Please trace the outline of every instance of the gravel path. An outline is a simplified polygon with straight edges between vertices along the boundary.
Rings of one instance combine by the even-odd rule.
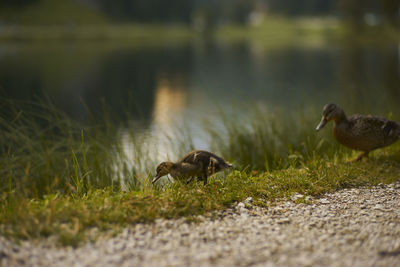
[[[246,203],[240,203],[233,208],[208,217],[199,216],[200,223],[186,223],[184,219],[174,220],[158,220],[153,224],[139,224],[125,230],[117,237],[99,240],[95,243],[89,243],[77,249],[67,248],[57,248],[49,242],[42,241],[37,243],[25,242],[18,246],[12,244],[4,239],[0,239],[0,262],[2,266],[160,266],[340,266],[400,266],[400,183],[388,185],[381,185],[373,188],[351,189],[329,194],[309,205],[285,202],[269,208],[252,207],[250,198]]]

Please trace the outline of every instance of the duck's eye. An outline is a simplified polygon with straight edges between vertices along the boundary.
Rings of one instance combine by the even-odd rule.
[[[325,116],[327,117],[331,115],[333,111],[333,109],[329,109],[329,111],[328,109]]]

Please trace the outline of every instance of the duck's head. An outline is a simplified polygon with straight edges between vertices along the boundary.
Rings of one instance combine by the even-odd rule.
[[[159,164],[156,169],[156,175],[153,179],[152,183],[154,183],[160,178],[165,175],[169,174],[171,171],[173,167],[173,163],[171,162],[163,162]]]
[[[344,111],[338,106],[335,104],[332,103],[325,105],[323,109],[323,113],[322,118],[316,129],[318,131],[323,128],[326,124],[328,122],[332,120],[336,121],[337,122],[344,117],[345,117]]]

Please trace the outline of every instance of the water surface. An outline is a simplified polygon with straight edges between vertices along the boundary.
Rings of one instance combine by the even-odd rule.
[[[395,43],[372,45],[355,44],[350,42],[313,46],[289,44],[282,47],[269,48],[243,41],[235,43],[211,42],[189,42],[178,44],[154,45],[92,42],[8,43],[0,45],[0,89],[6,98],[29,100],[35,102],[48,98],[60,109],[70,114],[73,118],[89,124],[91,116],[101,116],[105,107],[110,110],[115,122],[128,119],[134,122],[128,132],[134,132],[149,145],[148,151],[158,151],[158,158],[177,157],[171,148],[161,146],[153,140],[162,138],[167,133],[191,136],[194,148],[208,148],[209,142],[201,132],[205,122],[221,117],[220,113],[244,114],[255,105],[267,106],[270,111],[276,110],[293,114],[307,110],[313,110],[319,114],[323,105],[329,102],[335,102],[344,107],[348,113],[358,112],[363,113],[373,112],[382,115],[393,113],[398,118],[400,94],[400,45]],[[127,129],[121,129],[121,139],[126,143],[127,151],[131,151]],[[186,125],[188,132],[179,129],[182,124]]]

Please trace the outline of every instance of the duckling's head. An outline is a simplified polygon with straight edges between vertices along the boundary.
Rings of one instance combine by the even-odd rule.
[[[163,162],[159,164],[156,169],[156,175],[153,180],[152,183],[154,183],[160,178],[165,175],[169,174],[171,171],[174,165],[172,162]]]
[[[333,103],[332,103],[325,105],[323,109],[323,113],[322,118],[319,124],[316,128],[317,132],[318,131],[323,128],[326,124],[328,122],[331,120],[333,120],[337,122],[344,118],[345,116],[344,112],[340,107]]]

